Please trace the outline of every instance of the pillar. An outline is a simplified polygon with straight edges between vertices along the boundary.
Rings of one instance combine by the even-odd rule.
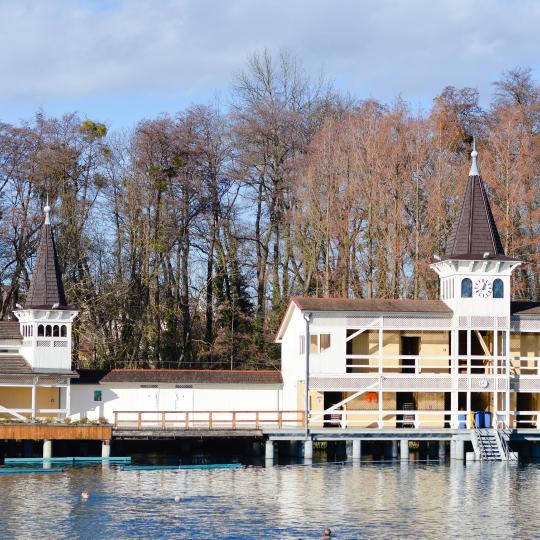
[[[408,461],[409,459],[409,440],[405,439],[402,439],[400,443],[400,457],[401,461]]]
[[[465,441],[461,440],[456,440],[455,443],[455,454],[454,458],[457,460],[464,460],[465,458]]]
[[[362,443],[360,439],[353,439],[352,442],[352,457],[353,461],[360,461],[361,459],[361,445]]]
[[[397,440],[393,440],[392,443],[392,452],[391,456],[393,459],[397,459],[398,455],[398,442]]]
[[[439,458],[440,461],[444,461],[446,458],[446,442],[444,441],[439,441],[439,446],[438,450]]]
[[[304,460],[312,460],[313,458],[313,441],[310,439],[304,441]]]
[[[455,441],[452,439],[451,438],[450,445],[450,459],[455,459]]]
[[[274,458],[274,442],[271,440],[267,440],[265,444],[265,460],[268,462],[273,462]]]
[[[103,440],[102,443],[102,457],[105,458],[109,458],[111,453],[111,441],[109,440]]]
[[[52,441],[50,440],[44,440],[43,443],[43,459],[50,459],[52,456]]]

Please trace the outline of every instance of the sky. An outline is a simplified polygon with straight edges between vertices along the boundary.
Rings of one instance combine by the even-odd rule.
[[[227,104],[232,83],[251,54],[267,49],[273,53],[285,50],[298,57],[314,78],[323,72],[336,88],[361,99],[372,97],[389,103],[399,95],[416,108],[427,108],[446,85],[478,87],[483,104],[487,104],[493,91],[492,82],[500,78],[502,72],[517,66],[530,67],[540,81],[540,2],[536,0],[373,0],[0,0],[0,121],[15,123],[31,119],[40,107],[49,116],[73,112],[119,129],[132,127],[138,120],[176,112],[194,104],[215,101]]]

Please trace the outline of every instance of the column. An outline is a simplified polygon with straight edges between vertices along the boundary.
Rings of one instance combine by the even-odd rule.
[[[43,459],[50,459],[52,456],[52,441],[50,440],[44,440],[43,443]]]
[[[450,444],[450,457],[451,459],[455,459],[456,448],[455,445],[455,440],[451,439]]]
[[[271,440],[267,440],[265,444],[265,460],[270,463],[273,462],[274,458],[274,442]]]
[[[313,441],[310,439],[304,441],[304,460],[308,461],[313,459]]]
[[[409,459],[409,440],[403,438],[400,442],[400,457],[401,461],[408,461]]]
[[[452,386],[451,397],[451,408],[452,412],[451,419],[451,428],[457,428],[457,418],[454,412],[458,410],[458,382],[459,370],[458,366],[459,362],[458,360],[459,346],[459,329],[454,329],[451,333],[451,340],[452,344],[451,359]]]
[[[383,363],[383,345],[384,347],[383,336],[382,319],[381,317],[380,327],[378,333],[378,370],[379,378],[378,401],[378,425],[379,429],[384,428],[383,415],[382,411],[383,409],[383,398],[382,385]]]
[[[352,442],[352,455],[353,461],[360,461],[361,459],[361,440],[359,439],[353,439]]]
[[[109,458],[111,453],[111,441],[109,440],[103,440],[102,443],[102,458]]]
[[[32,416],[32,420],[36,419],[37,412],[36,407],[36,379],[34,376],[32,384],[31,402]]]
[[[455,443],[455,459],[458,460],[464,460],[465,456],[465,451],[464,453],[465,445],[465,441],[461,440],[456,440]]]
[[[473,427],[471,424],[471,393],[470,389],[471,359],[471,331],[469,328],[467,331],[467,379],[466,402],[466,421],[465,425],[468,429],[472,429]]]
[[[438,448],[439,454],[439,460],[441,461],[445,461],[446,457],[446,442],[444,441],[439,441],[439,450]]]
[[[71,401],[70,382],[68,379],[68,384],[66,388],[66,397],[65,410],[66,408],[65,416],[68,417],[70,416]]]

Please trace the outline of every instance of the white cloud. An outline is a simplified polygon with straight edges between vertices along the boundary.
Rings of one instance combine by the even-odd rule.
[[[287,49],[302,58],[307,68],[316,73],[322,65],[330,78],[335,78],[354,94],[378,96],[388,100],[400,93],[411,99],[424,99],[448,84],[478,86],[487,93],[491,81],[503,70],[519,65],[535,67],[540,50],[537,33],[540,22],[540,3],[530,0],[520,2],[448,0],[357,1],[337,0],[215,0],[126,0],[120,1],[0,0],[0,100],[40,100],[173,91],[191,95],[226,88],[251,52],[267,47],[272,50]]]

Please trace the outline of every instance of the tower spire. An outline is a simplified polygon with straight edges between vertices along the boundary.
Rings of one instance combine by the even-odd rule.
[[[41,233],[41,237],[34,270],[26,301],[25,308],[50,308],[67,307],[67,305],[61,273],[52,228],[50,224],[50,209],[47,196],[47,203],[44,208],[45,218]]]

